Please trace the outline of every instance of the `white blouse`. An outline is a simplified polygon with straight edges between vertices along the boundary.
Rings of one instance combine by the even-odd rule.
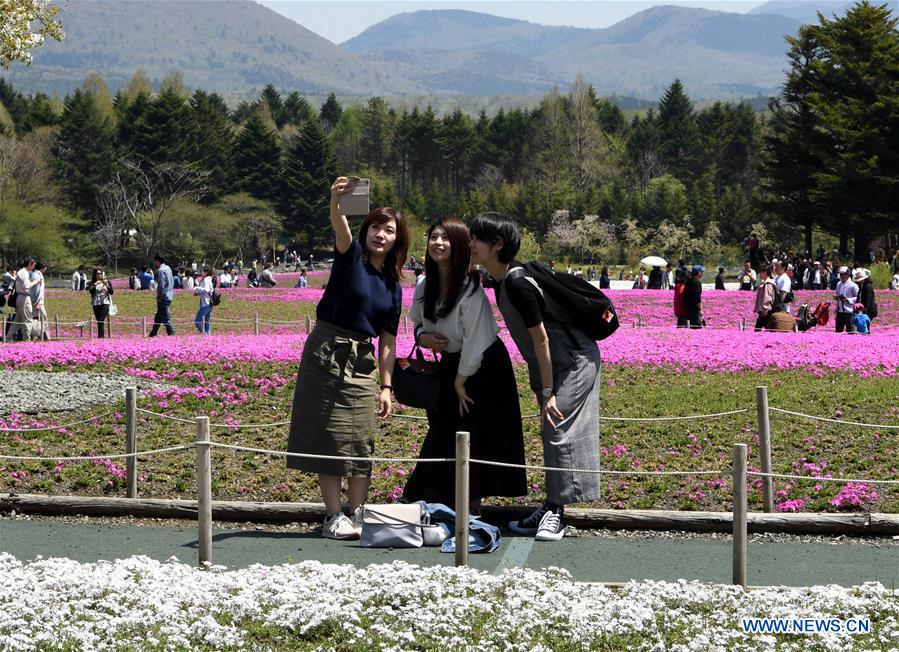
[[[474,293],[470,292],[470,280],[466,280],[457,302],[449,314],[435,322],[425,318],[423,301],[426,279],[423,274],[417,283],[410,311],[410,316],[418,331],[418,326],[422,326],[422,332],[441,335],[447,339],[445,351],[450,353],[461,352],[458,374],[469,377],[478,371],[485,351],[495,342],[499,330],[492,310],[483,288],[479,287]]]

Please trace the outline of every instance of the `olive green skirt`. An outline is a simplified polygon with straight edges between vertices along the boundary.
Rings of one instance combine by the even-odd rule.
[[[297,376],[288,441],[288,452],[345,457],[371,457],[374,453],[373,437],[376,424],[376,413],[379,376],[372,343],[368,336],[318,321],[306,341]],[[320,474],[338,476],[367,477],[371,472],[371,462],[314,459],[290,456],[286,459],[288,468]]]

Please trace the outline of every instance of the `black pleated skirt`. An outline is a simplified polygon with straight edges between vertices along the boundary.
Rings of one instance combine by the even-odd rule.
[[[453,386],[460,359],[460,353],[444,353],[440,362],[440,395],[437,409],[428,411],[429,429],[420,451],[420,458],[455,458],[455,435],[458,430],[471,432],[471,458],[524,464],[524,444],[518,393],[511,361],[503,342],[499,338],[485,351],[479,371],[466,381],[467,394],[474,402],[465,416],[459,417],[459,402]],[[418,463],[404,488],[403,499],[409,501],[425,500],[453,506],[455,501],[455,467],[453,463]],[[524,496],[527,492],[526,475],[524,469],[518,469],[472,464],[470,468],[470,496],[472,500],[493,496]]]

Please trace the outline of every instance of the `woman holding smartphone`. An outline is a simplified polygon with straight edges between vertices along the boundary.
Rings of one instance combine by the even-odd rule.
[[[107,279],[104,271],[97,267],[93,272],[91,281],[88,285],[87,288],[91,296],[93,310],[97,323],[98,338],[105,338],[105,328],[109,319],[109,314],[110,306],[112,302],[111,297],[114,292],[112,285]]]
[[[497,337],[499,329],[477,272],[471,272],[470,236],[466,225],[457,218],[445,218],[429,227],[424,274],[418,281],[410,313],[418,343],[441,355],[439,368],[440,386],[437,410],[428,410],[429,429],[420,452],[422,458],[452,458],[455,454],[455,433],[463,430],[471,433],[471,457],[524,465],[524,448],[518,391],[509,354],[502,341]],[[403,499],[410,502],[422,500],[453,505],[455,498],[455,466],[451,463],[428,463],[416,467],[404,489]],[[526,475],[523,469],[473,465],[470,471],[470,494],[473,509],[478,513],[481,499],[488,496],[521,496],[527,494]]]
[[[374,454],[375,402],[382,420],[391,413],[391,377],[395,356],[396,337],[402,305],[401,280],[409,244],[409,228],[403,215],[393,208],[385,207],[372,210],[363,221],[357,239],[353,238],[346,216],[339,211],[339,198],[352,190],[348,177],[338,177],[331,188],[330,217],[335,236],[334,260],[326,290],[316,309],[316,324],[305,345],[296,382],[288,444],[289,452],[348,457],[368,457]],[[366,501],[371,471],[370,462],[287,457],[289,468],[318,474],[320,488],[327,513],[323,526],[323,537],[337,539],[356,539],[361,533],[360,507]],[[352,520],[342,513],[340,500],[343,477],[347,478]],[[378,338],[378,361],[374,355],[373,338]]]

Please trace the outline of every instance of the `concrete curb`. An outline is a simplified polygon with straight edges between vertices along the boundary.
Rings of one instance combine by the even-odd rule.
[[[197,519],[197,502],[193,500],[36,495],[32,494],[0,494],[0,511],[57,516],[74,515]],[[732,532],[731,512],[694,512],[651,510],[617,510],[569,508],[566,512],[566,522],[581,529],[631,529],[676,530],[699,532]],[[889,536],[899,535],[899,514],[865,513],[834,514],[830,513],[789,513],[781,514],[751,513],[747,517],[749,532],[772,532],[798,534],[811,534]],[[325,517],[324,505],[317,503],[255,502],[241,501],[212,501],[212,514],[214,519],[222,521],[265,522],[319,522]],[[532,508],[497,506],[485,506],[482,515],[484,521],[502,524],[526,516]]]

